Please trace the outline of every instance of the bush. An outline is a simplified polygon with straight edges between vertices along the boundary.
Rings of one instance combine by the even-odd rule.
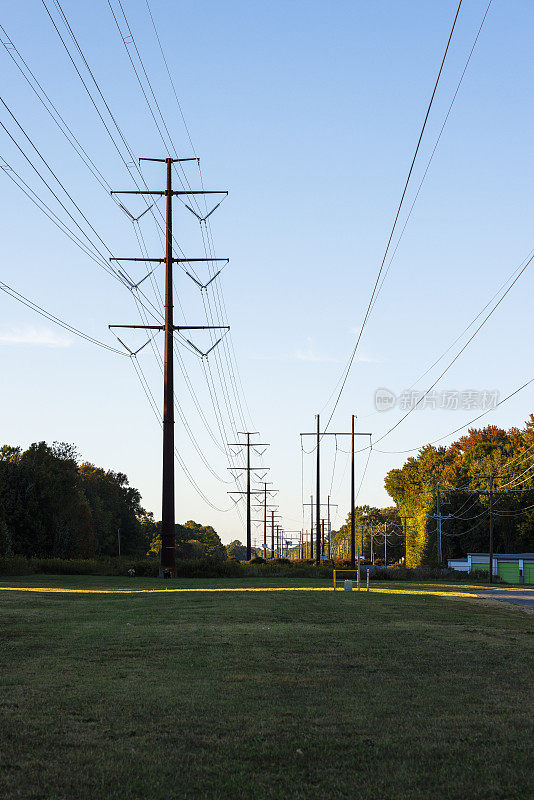
[[[12,557],[0,557],[0,575],[5,576],[25,575],[30,574],[33,572],[31,561],[21,556],[14,556]]]
[[[245,578],[249,577],[280,578],[332,578],[333,568],[350,570],[350,562],[323,562],[318,566],[312,561],[291,561],[287,559],[271,559],[267,561],[258,556],[247,562],[241,562],[233,557],[223,561],[216,561],[207,557],[191,559],[176,559],[177,577],[188,578]],[[158,557],[139,559],[118,558],[88,559],[49,559],[37,558],[27,559],[21,556],[0,557],[0,575],[5,576],[36,574],[102,575],[115,576],[125,576],[131,567],[139,577],[158,577],[160,564]],[[452,570],[426,567],[408,568],[404,566],[388,568],[363,564],[359,566],[361,579],[365,581],[368,568],[372,580],[392,580],[423,581],[440,579],[460,581],[475,581],[488,582],[488,571],[463,573]],[[500,576],[494,576],[495,582],[501,582]]]

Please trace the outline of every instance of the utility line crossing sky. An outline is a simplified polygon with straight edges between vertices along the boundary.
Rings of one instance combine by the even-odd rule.
[[[156,324],[161,317],[163,266],[128,263],[126,280],[109,259],[118,255],[162,257],[162,200],[149,210],[142,198],[121,197],[122,209],[110,194],[110,189],[164,188],[162,164],[136,164],[137,157],[200,156],[201,174],[191,161],[175,172],[176,185],[228,190],[230,196],[202,223],[218,200],[175,205],[175,249],[192,258],[214,256],[231,262],[191,263],[176,269],[176,317],[190,325],[231,324],[231,333],[205,360],[198,357],[216,341],[208,332],[183,336],[176,346],[177,522],[191,519],[214,526],[225,541],[244,537],[244,524],[227,492],[236,486],[228,466],[242,464],[244,455],[226,446],[242,430],[257,430],[270,447],[256,462],[270,467],[285,528],[309,527],[301,506],[314,491],[314,452],[302,454],[299,432],[314,429],[315,413],[327,424],[363,321],[459,2],[302,3],[252,2],[165,3],[161,0],[97,0],[89,6],[70,1],[32,0],[6,7],[2,16],[0,136],[3,242],[0,294],[0,351],[5,379],[0,399],[3,442],[24,445],[41,440],[75,442],[82,458],[126,474],[159,519],[161,467],[161,336],[148,343],[133,360],[108,330],[109,323]],[[350,430],[351,413],[358,414],[357,430],[372,432],[376,447],[357,456],[358,503],[390,505],[382,483],[388,470],[405,462],[410,450],[458,429],[530,380],[529,347],[532,235],[531,87],[534,79],[530,37],[534,10],[526,0],[463,0],[375,301],[332,421],[332,430]],[[322,498],[338,504],[335,528],[349,512],[349,439],[324,438]],[[520,427],[533,409],[531,384],[475,423]],[[118,334],[133,352],[147,342],[142,332]],[[485,325],[442,378],[438,378],[496,304]]]

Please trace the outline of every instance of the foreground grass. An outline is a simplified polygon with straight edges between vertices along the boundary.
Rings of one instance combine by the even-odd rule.
[[[0,797],[51,800],[78,798],[115,798],[239,800],[327,800],[331,798],[512,800],[532,797],[532,616],[470,600],[400,594],[308,592],[201,594],[87,595],[35,594],[0,592],[0,629],[2,637],[0,739]],[[2,579],[1,585],[138,588],[159,586],[160,581],[89,576],[27,576],[23,579]],[[243,580],[184,581],[182,585],[295,585],[295,581]],[[301,585],[332,585],[303,579]]]

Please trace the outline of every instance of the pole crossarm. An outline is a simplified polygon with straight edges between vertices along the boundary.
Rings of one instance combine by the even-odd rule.
[[[188,162],[193,161],[199,162],[200,160],[196,155],[195,157],[175,158],[159,158],[141,157],[138,158],[139,164],[143,161],[151,162],[166,163]]]
[[[110,262],[116,261],[147,262],[165,263],[167,260],[166,258],[152,257],[109,257]],[[172,257],[172,263],[208,262],[224,262],[228,264],[230,260],[229,258],[202,258],[198,257],[184,258],[180,258]]]
[[[142,195],[172,196],[217,194],[228,195],[228,190],[172,190],[170,191],[166,190],[110,190],[111,195],[119,194]]]
[[[153,158],[141,157],[138,161],[153,161],[166,165],[166,181],[165,188],[160,190],[111,190],[110,195],[142,195],[165,196],[166,200],[165,227],[165,256],[157,258],[119,258],[111,257],[110,261],[132,261],[165,263],[165,282],[164,325],[110,325],[108,329],[123,328],[164,331],[163,360],[163,436],[162,459],[161,576],[176,575],[175,549],[175,501],[174,390],[174,333],[186,330],[229,330],[229,326],[178,326],[174,324],[173,313],[174,300],[173,295],[173,264],[201,261],[222,261],[228,264],[228,259],[204,258],[174,258],[173,253],[173,219],[172,198],[178,196],[201,195],[229,195],[227,190],[173,190],[172,185],[172,163],[198,160],[197,156],[185,158]],[[206,354],[187,339],[185,340],[204,358],[222,339],[219,339]],[[131,357],[135,357],[141,348],[134,352],[118,339],[129,352]],[[146,211],[136,219],[120,204],[122,209],[136,222]],[[139,284],[131,284],[133,288],[138,288]],[[143,347],[153,339],[149,338]]]
[[[321,437],[330,435],[335,436],[342,436],[346,435],[351,436],[353,432],[324,432],[320,433]],[[354,435],[357,436],[372,436],[372,433],[355,432]],[[306,432],[298,434],[301,436],[306,436],[310,435],[317,436],[316,432]]]
[[[161,330],[165,330],[165,325],[148,325],[126,324],[112,324],[114,325],[108,325],[108,329],[119,328],[140,329]],[[202,325],[196,326],[190,326],[172,325],[173,330],[210,330],[219,329],[230,330],[230,326],[206,326]]]

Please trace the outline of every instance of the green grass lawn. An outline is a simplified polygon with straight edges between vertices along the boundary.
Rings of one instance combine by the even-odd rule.
[[[533,615],[471,599],[401,594],[306,592],[103,595],[0,592],[1,677],[0,748],[0,797],[51,800],[141,798],[148,800],[325,800],[348,798],[450,800],[525,799],[533,797]],[[31,576],[0,579],[0,586],[152,588],[156,586],[331,585],[331,581],[231,580],[163,581],[82,576]]]

